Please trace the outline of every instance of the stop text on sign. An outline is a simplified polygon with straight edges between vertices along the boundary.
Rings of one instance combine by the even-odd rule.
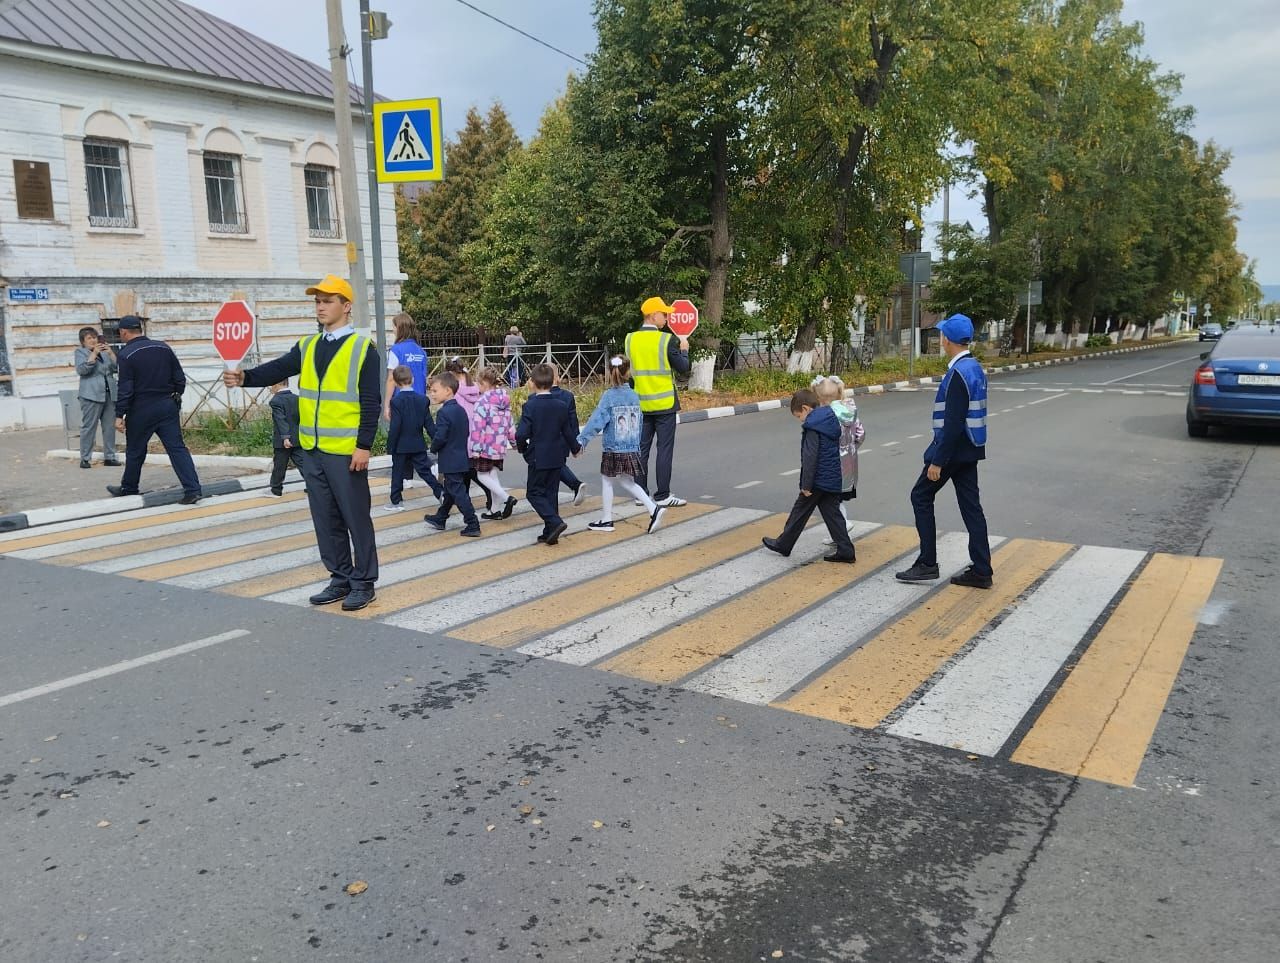
[[[248,321],[232,321],[228,322],[214,322],[214,339],[219,340],[239,341],[249,337],[253,329],[252,323]]]
[[[686,299],[678,299],[672,303],[672,311],[668,319],[668,329],[679,337],[688,338],[698,326],[699,320],[699,312],[696,306],[690,301]]]

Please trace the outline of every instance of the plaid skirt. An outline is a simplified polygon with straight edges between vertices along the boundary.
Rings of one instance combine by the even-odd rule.
[[[483,473],[492,470],[503,471],[504,459],[499,459],[495,460],[481,457],[471,457],[470,462],[472,470],[478,473]]]
[[[629,476],[635,478],[640,475],[642,468],[638,453],[632,452],[612,452],[606,451],[602,454],[600,474],[605,477]]]

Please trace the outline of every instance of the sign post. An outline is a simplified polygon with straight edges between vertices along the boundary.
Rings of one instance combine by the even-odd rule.
[[[212,328],[212,337],[213,345],[228,370],[235,370],[247,354],[255,341],[256,329],[256,318],[246,302],[241,300],[232,300],[224,303],[218,310],[213,319]]]
[[[670,331],[678,337],[688,339],[699,325],[699,310],[692,302],[686,299],[677,299],[672,304],[673,310],[669,317],[667,326]]]
[[[1026,295],[1019,295],[1019,304],[1027,306],[1027,317],[1025,347],[1025,354],[1031,354],[1032,341],[1031,306],[1042,304],[1043,296],[1043,284],[1041,280],[1029,280]]]

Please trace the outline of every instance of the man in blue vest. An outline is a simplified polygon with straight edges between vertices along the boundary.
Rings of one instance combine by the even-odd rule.
[[[933,439],[924,454],[925,467],[912,490],[911,500],[920,541],[920,553],[911,568],[895,574],[898,581],[919,582],[940,578],[936,549],[935,496],[949,479],[953,483],[961,516],[968,532],[971,564],[963,573],[951,577],[952,584],[983,589],[991,589],[993,573],[986,521],[979,497],[978,462],[985,459],[987,393],[987,379],[980,362],[968,352],[974,331],[970,318],[958,313],[938,323],[942,347],[950,362],[935,397],[933,416]]]

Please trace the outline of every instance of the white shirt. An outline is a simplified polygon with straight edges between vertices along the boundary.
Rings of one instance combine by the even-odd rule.
[[[352,325],[348,324],[342,327],[332,331],[326,331],[323,335],[324,339],[328,341],[336,341],[350,334],[353,334],[355,330]]]
[[[965,350],[950,359],[947,366],[949,370],[962,358],[970,355],[970,351]]]

